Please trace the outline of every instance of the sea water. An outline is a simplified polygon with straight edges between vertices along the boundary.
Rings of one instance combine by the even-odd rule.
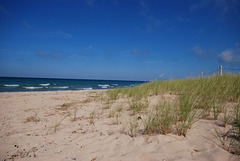
[[[0,92],[8,92],[29,91],[47,91],[68,90],[82,90],[103,89],[108,89],[120,87],[131,87],[145,82],[142,81],[132,81],[112,80],[98,80],[78,79],[67,79],[37,78],[22,78],[4,77],[0,77]]]

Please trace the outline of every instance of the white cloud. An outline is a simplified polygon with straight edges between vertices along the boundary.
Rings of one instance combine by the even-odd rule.
[[[126,53],[136,56],[146,56],[151,55],[145,50],[133,48],[129,50],[120,51],[122,52],[120,53]]]
[[[222,52],[218,55],[219,60],[221,60],[223,62],[232,62],[233,60],[233,54],[231,50],[229,49],[226,50]]]
[[[240,48],[231,49],[233,48],[229,49],[227,49],[222,52],[218,55],[218,59],[223,62],[229,62],[227,63],[234,62],[240,62]]]
[[[73,58],[78,56],[78,54],[71,54],[73,55],[69,56]]]
[[[92,50],[92,46],[91,45],[86,48],[87,49],[82,50],[81,54],[83,55],[87,55],[87,53],[91,48]]]
[[[72,38],[73,37],[70,33],[64,32],[60,30],[57,30],[56,32],[56,36],[59,37],[68,38]]]
[[[200,47],[198,46],[194,46],[192,49],[192,50],[194,54],[194,55],[199,56],[205,55],[204,54],[204,53]]]
[[[44,51],[42,52],[38,52],[36,55],[40,57],[49,57],[54,59],[58,59],[59,57],[59,55],[47,52],[48,51]]]
[[[215,52],[214,49],[207,50],[207,51],[198,46],[194,46],[192,49],[193,55],[200,57],[207,57]]]

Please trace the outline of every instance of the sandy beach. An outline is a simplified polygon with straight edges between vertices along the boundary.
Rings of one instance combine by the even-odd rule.
[[[40,92],[20,92],[0,93],[0,160],[41,160],[58,161],[73,160],[96,161],[104,160],[121,161],[133,160],[146,161],[185,161],[190,160],[215,161],[239,160],[217,145],[218,141],[214,135],[214,128],[222,128],[217,125],[218,120],[199,120],[195,122],[185,137],[172,134],[162,135],[143,135],[140,131],[136,132],[135,137],[130,136],[128,123],[131,115],[127,104],[123,103],[125,99],[119,99],[108,108],[106,104],[101,98],[103,90],[84,90],[80,91],[62,91]],[[150,106],[160,99],[165,100],[174,100],[177,96],[166,94],[151,96],[148,99]],[[123,105],[121,111],[117,117],[111,117],[111,112],[119,106],[119,104]],[[140,113],[133,117],[141,117]],[[138,124],[141,124],[141,120],[138,120]]]

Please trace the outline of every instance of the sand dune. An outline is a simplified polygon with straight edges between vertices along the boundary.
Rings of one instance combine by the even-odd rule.
[[[214,128],[221,128],[217,125],[215,120],[198,120],[189,131],[185,137],[172,134],[162,135],[143,135],[139,132],[136,132],[136,137],[130,137],[126,131],[128,131],[129,111],[126,110],[127,106],[123,104],[123,110],[118,118],[109,116],[112,109],[105,108],[106,104],[95,96],[104,91],[89,91],[65,91],[43,92],[27,92],[5,93],[0,93],[0,119],[1,123],[0,127],[0,160],[44,160],[55,161],[73,160],[96,161],[100,160],[125,161],[139,160],[146,161],[185,161],[190,160],[215,161],[239,160],[217,145],[218,141],[214,136]],[[159,99],[174,99],[175,96],[164,95],[150,98],[150,104]],[[76,112],[76,120],[72,121]],[[90,112],[93,116],[91,120]],[[141,124],[141,119],[138,123]]]

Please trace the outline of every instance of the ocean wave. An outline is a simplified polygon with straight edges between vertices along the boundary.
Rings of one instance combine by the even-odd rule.
[[[45,86],[49,86],[50,84],[51,83],[47,83],[45,84],[40,84],[38,85]]]
[[[94,89],[90,87],[88,88],[80,88],[83,90],[92,90]]]
[[[110,84],[113,86],[118,86],[118,84]]]
[[[60,89],[66,89],[70,87],[66,86],[59,86],[57,87],[53,87],[51,88]]]
[[[26,89],[34,90],[35,89],[42,89],[44,87],[23,87]]]
[[[4,84],[5,87],[19,87],[19,85],[17,84]]]
[[[109,87],[111,86],[107,84],[104,85],[98,84],[98,86],[104,89],[108,88]]]

